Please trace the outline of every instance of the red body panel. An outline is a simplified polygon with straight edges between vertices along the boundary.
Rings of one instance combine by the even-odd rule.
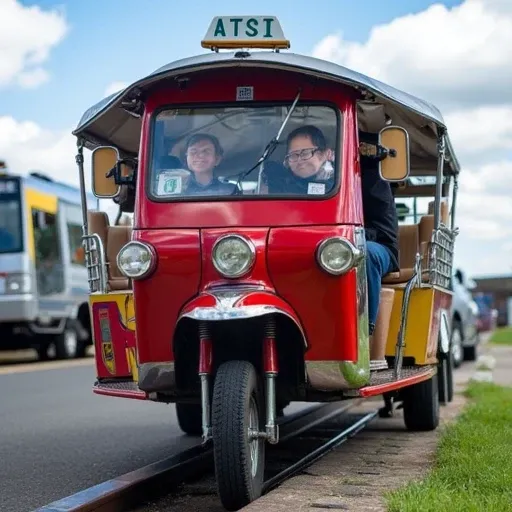
[[[143,240],[153,245],[158,253],[158,264],[151,278],[133,282],[134,296],[138,357],[140,363],[150,362],[173,361],[172,344],[174,331],[180,310],[190,300],[198,294],[201,277],[201,252],[199,230],[149,230],[145,231],[134,231],[133,240]]]
[[[127,378],[131,377],[131,372],[129,368],[126,353],[126,347],[135,345],[134,332],[126,328],[121,321],[121,315],[118,307],[115,302],[104,302],[92,304],[92,323],[94,331],[94,336],[96,359],[96,369],[98,378]],[[103,329],[100,327],[103,323]]]
[[[301,321],[310,347],[306,354],[306,360],[313,361],[345,360],[352,361],[357,360],[357,293],[355,269],[340,277],[331,276],[319,268],[315,259],[315,249],[323,239],[333,236],[343,236],[353,240],[353,228],[349,226],[331,226],[327,227],[278,228],[271,230],[268,249],[269,271],[278,295],[292,305]]]

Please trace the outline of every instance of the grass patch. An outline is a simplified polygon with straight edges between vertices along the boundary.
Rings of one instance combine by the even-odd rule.
[[[499,328],[494,331],[489,341],[494,344],[503,345],[512,345],[512,327],[502,327],[504,328]]]
[[[443,511],[458,512],[501,512],[512,511],[512,387],[506,388],[491,383],[471,382],[466,392],[472,401],[455,422],[449,425],[443,433],[437,450],[435,466],[424,481],[411,483],[400,489],[387,493],[388,512],[439,512]]]

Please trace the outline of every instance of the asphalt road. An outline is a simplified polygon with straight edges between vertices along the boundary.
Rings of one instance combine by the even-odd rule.
[[[159,460],[200,442],[200,440],[183,435],[176,422],[174,406],[134,400],[104,397],[93,394],[91,388],[95,376],[92,360],[83,362],[32,364],[0,366],[0,512],[28,512],[89,487]],[[298,411],[313,404],[296,403],[286,409],[286,413]]]
[[[94,378],[94,365],[0,375],[0,512],[26,512],[106,480],[166,457],[199,441],[183,435],[177,425],[173,406],[93,395],[91,388]]]

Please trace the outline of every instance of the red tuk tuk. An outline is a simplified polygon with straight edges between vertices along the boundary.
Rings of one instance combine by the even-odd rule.
[[[74,132],[78,142],[77,160],[84,195],[83,149],[92,149],[92,185],[95,195],[133,206],[133,227],[111,225],[105,212],[89,211],[83,194],[84,238],[89,276],[97,374],[94,393],[175,404],[182,431],[213,442],[219,495],[225,507],[234,511],[262,494],[265,442],[278,443],[277,411],[293,401],[330,401],[384,395],[387,413],[394,403],[402,402],[406,427],[412,430],[436,429],[439,421],[439,403],[449,401],[453,392],[449,340],[450,283],[455,234],[454,217],[456,182],[459,169],[442,116],[434,106],[373,79],[330,62],[285,52],[290,47],[276,17],[215,17],[201,45],[214,51],[172,62],[87,110]],[[361,186],[361,155],[378,160],[380,175],[404,195],[415,194],[412,180],[426,176],[435,181],[427,187],[435,201],[418,223],[400,226],[400,271],[384,277],[376,333],[369,337],[365,238]],[[331,179],[296,191],[288,189],[291,157],[284,141],[293,130],[306,126],[322,131],[327,141],[331,166],[324,171]],[[373,142],[360,142],[362,132],[373,135]],[[296,158],[311,159],[318,147]],[[453,199],[449,223],[447,204]]]

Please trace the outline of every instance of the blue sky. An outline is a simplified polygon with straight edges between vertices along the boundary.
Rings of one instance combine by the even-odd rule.
[[[309,54],[316,43],[328,34],[343,31],[344,38],[354,41],[365,41],[372,26],[389,22],[398,16],[423,10],[435,2],[424,0],[367,0],[363,3],[350,0],[329,0],[321,2],[327,7],[318,10],[317,3],[308,1],[281,2],[260,0],[256,8],[242,9],[239,2],[225,0],[211,1],[153,0],[145,2],[138,0],[98,0],[58,2],[51,0],[36,1],[22,1],[24,5],[39,5],[45,10],[55,8],[64,9],[70,29],[65,39],[53,49],[45,66],[52,77],[48,82],[32,90],[13,87],[3,90],[0,99],[0,115],[10,115],[19,120],[32,120],[50,130],[60,130],[75,126],[83,111],[102,98],[106,87],[114,81],[130,82],[175,59],[203,52],[200,43],[212,18],[217,15],[234,14],[267,14],[277,16],[281,22],[285,35],[291,42],[291,51]],[[461,3],[449,0],[442,3],[449,6]]]

